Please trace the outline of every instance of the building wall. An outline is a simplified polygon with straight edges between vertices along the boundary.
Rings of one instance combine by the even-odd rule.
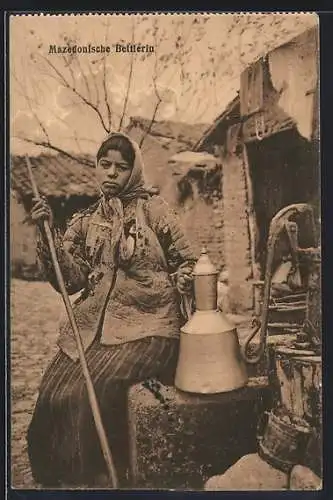
[[[34,278],[38,270],[36,262],[36,231],[35,226],[26,221],[27,214],[22,204],[18,202],[15,196],[11,192],[10,201],[10,245],[11,273],[17,277],[27,277]]]
[[[247,202],[246,179],[242,157],[234,155],[230,155],[223,160],[223,190],[224,212],[224,242],[226,269],[228,270],[229,278],[229,297],[230,307],[234,312],[238,312],[252,308],[253,301],[252,297],[250,241],[247,210]]]
[[[168,166],[168,159],[178,151],[178,149],[175,141],[164,147],[155,137],[148,135],[145,139],[141,149],[144,163],[145,178],[148,183],[153,185],[159,187],[161,195],[170,202],[174,203],[173,194],[174,187],[171,170]],[[133,128],[130,133],[131,138],[139,142],[142,135],[142,131],[136,128]]]
[[[202,248],[206,246],[210,259],[220,272],[225,267],[223,228],[223,222],[224,218],[223,209],[223,199],[214,198],[207,201],[202,198],[196,193],[194,199],[182,208],[177,209],[180,221],[184,229],[185,234],[190,242],[194,252],[199,257]]]

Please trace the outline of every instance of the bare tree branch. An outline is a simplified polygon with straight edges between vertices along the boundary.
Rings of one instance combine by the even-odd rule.
[[[20,136],[16,136],[21,140],[23,140],[26,142],[32,143],[55,150],[64,154],[67,153],[62,149],[53,145],[50,138],[46,128],[33,108],[32,103],[29,96],[24,88],[22,83],[19,81],[14,72],[11,73],[13,77],[19,86],[21,95],[25,98],[31,113],[37,122],[42,131],[46,138],[46,141],[39,141]],[[67,122],[52,109],[48,107],[48,112],[60,122],[67,126]],[[79,141],[79,139],[75,130],[72,137],[74,140],[80,153],[83,154]],[[82,139],[81,137],[81,141],[89,141],[89,139]],[[73,154],[69,156],[74,158]]]
[[[139,144],[140,148],[141,148],[146,138],[150,133],[155,122],[156,116],[160,105],[162,101],[163,100],[159,99],[156,104],[154,110],[152,117],[152,118],[148,127],[145,134],[142,136]]]
[[[145,133],[141,138],[140,143],[141,148],[147,136],[149,135],[156,120],[156,117],[160,106],[163,100],[160,94],[158,89],[157,80],[158,76],[161,77],[165,70],[161,72],[158,71],[158,52],[155,48],[155,59],[153,80],[153,84],[154,90],[157,100],[150,123]],[[158,47],[159,45],[157,38],[158,24],[157,20],[156,20],[153,33],[154,39],[155,47]],[[192,29],[192,22],[182,44],[183,51],[190,37]],[[175,75],[177,71],[177,67],[174,72],[173,72],[165,85],[168,87]],[[181,70],[183,69],[181,66]]]
[[[80,58],[78,57],[77,56],[75,60],[78,66],[80,73],[80,74],[83,79],[85,86],[87,92],[88,98],[92,103],[93,101],[90,87],[89,82],[86,75],[84,70],[80,62]]]
[[[76,84],[76,80],[74,72],[72,67],[71,62],[67,62],[65,55],[62,55],[62,57],[65,63],[65,65],[68,69],[70,73],[72,80],[72,86],[75,86]]]
[[[26,101],[28,105],[30,111],[32,115],[38,124],[41,130],[49,143],[50,139],[47,130],[45,126],[35,111],[33,107],[31,102],[30,97],[24,88],[21,87],[22,94]],[[17,75],[13,74],[13,77],[18,84],[20,86],[22,85],[21,84],[19,80],[16,76]]]
[[[193,20],[190,26],[186,36],[184,39],[182,46],[183,46],[183,51],[184,51],[187,44],[191,35],[192,31],[192,25],[194,24],[194,20]],[[168,87],[171,83],[177,71],[177,68],[171,75],[167,82],[164,84]],[[181,70],[182,72],[183,68],[182,63],[180,62]],[[164,71],[161,72],[160,75],[161,76],[167,68],[165,68]]]
[[[119,58],[126,61],[127,86],[125,90],[120,114],[114,110],[112,91],[108,86],[108,73],[112,75],[105,56],[98,59],[88,60],[87,64],[79,57],[55,59],[39,54],[32,54],[35,63],[39,59],[37,83],[41,85],[40,91],[34,83],[34,73],[29,76],[29,84],[25,83],[27,97],[30,102],[27,107],[38,124],[43,135],[35,140],[27,137],[19,139],[65,154],[65,150],[52,143],[54,138],[47,135],[50,131],[47,125],[41,121],[40,107],[48,104],[47,98],[44,105],[41,99],[46,94],[44,83],[48,82],[51,89],[55,80],[60,88],[68,90],[68,101],[60,104],[65,112],[66,107],[75,112],[78,107],[89,108],[106,133],[110,132],[113,120],[119,124],[119,131],[123,128],[129,112],[131,95],[134,85],[136,54],[132,51],[129,62],[127,58]],[[144,40],[153,35],[155,51],[144,57],[155,57],[155,62],[150,59],[153,67],[149,65],[150,88],[156,96],[152,111],[149,125],[145,125],[139,146],[143,146],[146,136],[150,135],[157,120],[164,102],[168,98],[169,92],[165,93],[163,87],[168,88],[180,76],[182,82],[181,101],[177,102],[177,116],[186,109],[186,103],[195,97],[197,88],[204,94],[196,109],[200,116],[206,111],[206,103],[212,95],[214,82],[210,77],[221,60],[214,54],[210,63],[207,56],[200,53],[200,42],[203,28],[197,19],[180,20],[175,23],[175,32],[169,33],[154,15],[154,19],[149,20],[147,29],[141,30],[132,24],[132,43],[139,38]],[[209,72],[209,79],[196,78],[187,67],[194,51],[199,54],[204,73]],[[84,150],[83,138],[73,130],[65,137],[76,144],[75,150],[81,151],[81,146]],[[177,44],[174,51],[165,43],[170,35]],[[50,115],[67,125],[66,119],[56,115],[56,110],[50,109]],[[109,24],[105,26],[105,44],[107,41]],[[75,158],[75,153],[68,153],[68,157]],[[70,147],[71,142],[66,142],[65,149]],[[25,78],[29,74],[23,71]],[[120,65],[116,71],[121,72]]]
[[[73,135],[74,137],[74,141],[77,147],[80,154],[81,154],[82,156],[83,152],[81,148],[80,143],[76,132],[75,130]]]
[[[41,141],[30,139],[26,137],[16,135],[14,137],[28,143],[55,151],[65,156],[70,159],[74,160],[82,164],[86,165],[90,167],[94,166],[94,161],[92,161],[84,157],[78,156],[76,156],[61,148],[53,144],[48,141]]]
[[[107,112],[107,116],[109,132],[111,131],[112,125],[112,117],[111,108],[109,100],[109,96],[107,88],[107,79],[106,60],[106,56],[104,53],[103,62],[103,74],[102,81],[104,97],[104,100]],[[109,23],[107,20],[104,42],[105,45],[109,44],[108,43],[108,37]]]
[[[139,144],[140,148],[141,148],[146,138],[150,133],[151,131],[157,115],[162,99],[159,93],[157,86],[158,64],[158,52],[155,48],[155,57],[154,68],[153,83],[154,91],[157,98],[157,102],[156,102],[151,120],[147,129],[144,135],[142,136]],[[157,46],[157,24],[155,24],[154,34],[155,46],[156,48]]]
[[[94,87],[96,93],[96,97],[95,104],[96,102],[96,107],[99,107],[100,102],[100,98],[99,89],[96,81],[96,77],[93,71],[92,70],[91,64],[89,64],[88,67],[89,72],[90,76],[91,77],[93,81]]]
[[[158,111],[160,106],[162,102],[162,99],[158,91],[157,86],[156,79],[157,81],[157,77],[155,74],[153,80],[154,90],[157,98],[157,102],[156,102],[151,120],[147,129],[144,135],[142,136],[139,144],[140,148],[141,148],[146,138],[150,133],[155,122]]]
[[[70,90],[85,104],[95,112],[99,119],[102,126],[107,133],[110,133],[107,124],[106,124],[99,108],[88,99],[79,92],[78,92],[77,88],[72,86],[58,69],[50,60],[43,56],[40,56],[49,66],[54,72],[57,75],[60,82],[64,87]]]
[[[126,93],[124,101],[122,113],[119,125],[118,130],[122,129],[124,119],[126,114],[129,97],[131,87],[133,72],[134,58],[134,54],[132,51],[131,56],[130,66],[127,85]],[[133,45],[135,38],[135,31],[134,22],[132,22],[132,42],[131,42]]]

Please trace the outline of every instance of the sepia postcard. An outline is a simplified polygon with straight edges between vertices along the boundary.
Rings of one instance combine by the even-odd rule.
[[[47,14],[9,14],[9,99],[10,151],[8,164],[10,224],[10,346],[9,487],[15,490],[188,490],[197,491],[319,490],[323,489],[322,424],[321,242],[320,237],[319,17],[314,13],[245,13]]]

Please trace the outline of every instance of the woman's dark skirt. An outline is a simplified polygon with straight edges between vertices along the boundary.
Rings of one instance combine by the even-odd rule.
[[[107,472],[95,427],[80,363],[73,361],[60,350],[51,363],[43,378],[33,417],[28,430],[28,449],[32,473],[35,481],[45,487],[59,487],[63,485],[75,487],[98,487],[98,478]],[[166,383],[172,383],[178,355],[178,340],[161,337],[149,337],[115,346],[104,346],[96,342],[88,349],[86,356],[101,411],[102,417],[119,477],[120,487],[125,487],[129,461],[127,405],[127,390],[133,384],[151,378],[156,378]]]

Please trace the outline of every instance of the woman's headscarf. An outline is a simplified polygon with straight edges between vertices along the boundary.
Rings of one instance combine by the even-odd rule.
[[[126,134],[119,132],[115,132],[108,135],[101,145],[105,144],[111,137],[122,137],[127,139],[132,146],[134,151],[134,161],[131,174],[126,184],[118,194],[107,199],[102,194],[102,205],[104,210],[105,216],[112,219],[113,229],[112,234],[112,238],[114,245],[112,245],[115,251],[118,247],[120,256],[123,260],[127,260],[129,256],[127,246],[127,241],[124,232],[124,215],[123,202],[143,198],[148,198],[150,194],[156,194],[157,190],[148,186],[145,179],[144,172],[144,165],[139,145]],[[136,232],[142,231],[142,224],[136,220]]]
[[[134,160],[130,176],[126,184],[121,191],[117,196],[119,198],[124,201],[147,195],[146,183],[144,176],[144,168],[143,161],[140,149],[137,143],[124,133],[118,132],[113,132],[108,135],[102,143],[101,147],[108,142],[111,138],[115,138],[120,137],[126,139],[132,147],[134,152]],[[110,149],[117,149],[111,146]]]

